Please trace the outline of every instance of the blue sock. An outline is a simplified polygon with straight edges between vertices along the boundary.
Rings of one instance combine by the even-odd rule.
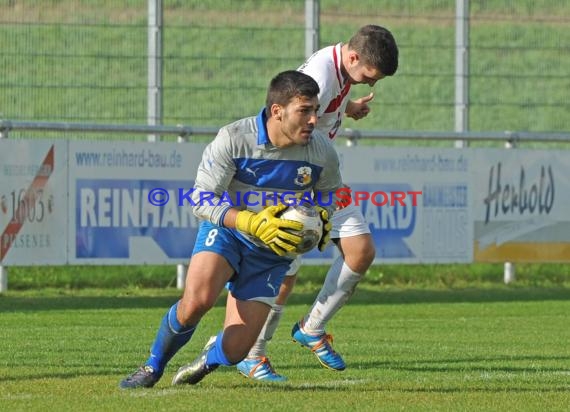
[[[230,362],[225,355],[222,348],[223,331],[217,335],[215,345],[207,352],[206,366],[216,366],[220,365],[231,366],[236,364],[231,362]]]
[[[168,362],[178,351],[182,347],[189,341],[192,336],[196,326],[185,327],[178,322],[176,315],[178,305],[177,301],[169,310],[163,318],[154,342],[151,348],[151,352],[150,356],[145,364],[150,366],[154,369],[155,373],[162,375],[165,367]]]

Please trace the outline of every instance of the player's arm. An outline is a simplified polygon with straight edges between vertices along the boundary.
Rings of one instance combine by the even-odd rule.
[[[231,209],[231,205],[226,202],[221,202],[221,197],[227,190],[232,180],[236,173],[236,167],[233,161],[232,150],[232,141],[227,129],[221,128],[216,137],[205,149],[203,153],[201,162],[199,166],[192,194],[193,208],[193,212],[198,218],[206,220],[218,225],[223,225],[225,214]]]

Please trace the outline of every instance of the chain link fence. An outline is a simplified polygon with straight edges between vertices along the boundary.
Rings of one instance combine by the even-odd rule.
[[[148,1],[141,0],[0,0],[0,118],[13,120],[145,124],[147,120],[147,53]],[[221,126],[238,118],[254,114],[263,106],[268,82],[279,71],[298,67],[305,58],[305,1],[235,0],[163,0],[163,125]],[[470,4],[469,129],[476,131],[504,131],[558,132],[570,130],[570,29],[570,4],[564,0],[472,0]],[[320,0],[320,47],[348,39],[359,26],[371,23],[385,26],[394,33],[400,48],[400,67],[395,76],[378,82],[374,89],[373,111],[366,120],[358,122],[348,119],[343,126],[369,130],[448,131],[454,128],[455,80],[455,0],[363,0],[356,2]],[[370,93],[367,85],[353,88],[353,97]]]

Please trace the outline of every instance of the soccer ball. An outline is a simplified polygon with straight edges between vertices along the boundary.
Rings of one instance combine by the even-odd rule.
[[[319,212],[312,206],[304,204],[289,206],[279,217],[283,219],[295,221],[303,223],[303,229],[300,231],[289,231],[292,233],[297,234],[302,237],[302,240],[294,252],[289,254],[291,256],[303,254],[308,252],[318,245],[322,235],[323,225]]]

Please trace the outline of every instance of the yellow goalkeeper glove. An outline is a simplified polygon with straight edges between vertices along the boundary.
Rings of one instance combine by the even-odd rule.
[[[235,225],[237,229],[245,233],[253,236],[259,239],[278,255],[283,256],[289,252],[293,252],[302,241],[302,237],[284,230],[287,229],[294,231],[302,230],[303,224],[296,221],[281,219],[275,215],[285,210],[288,206],[284,204],[279,204],[268,207],[257,213],[245,210],[238,212],[236,219]]]
[[[323,223],[323,227],[321,239],[318,244],[319,251],[323,252],[327,245],[330,240],[330,232],[332,228],[332,224],[329,220],[329,214],[327,210],[319,206],[315,206]]]

